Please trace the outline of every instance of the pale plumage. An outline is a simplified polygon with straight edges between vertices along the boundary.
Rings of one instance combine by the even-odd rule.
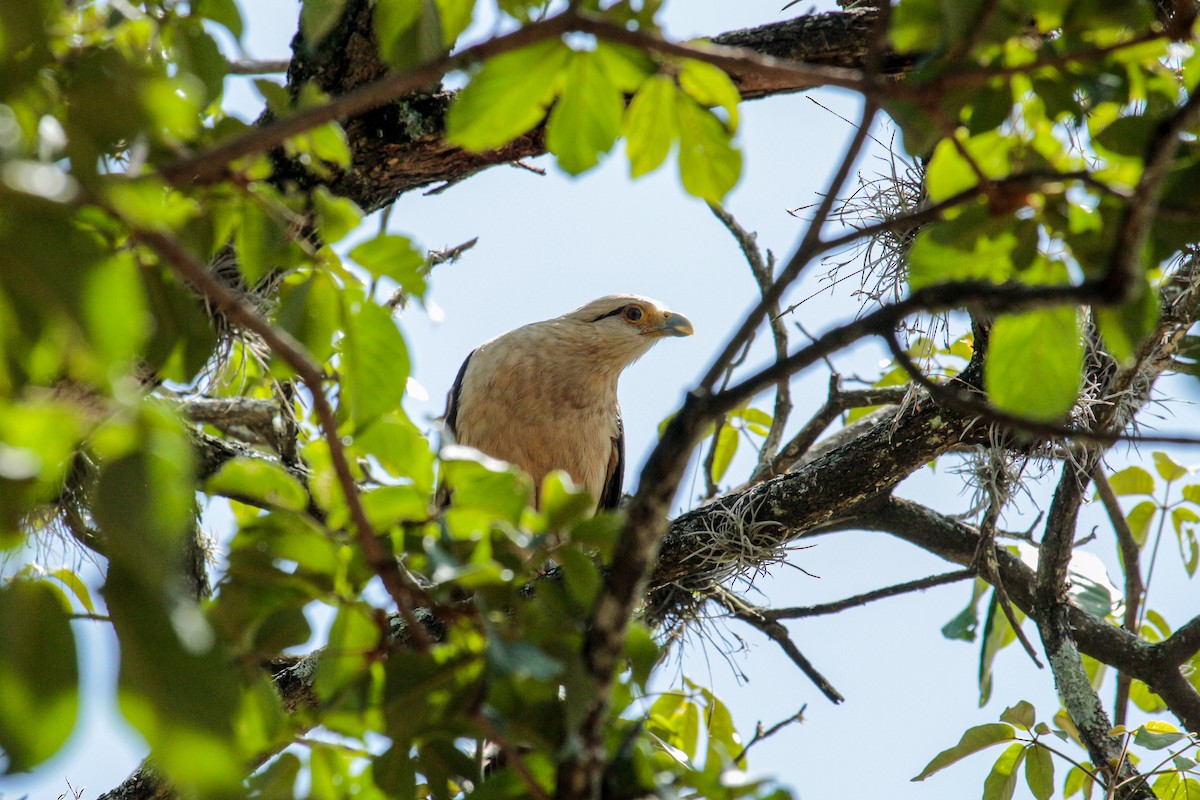
[[[621,372],[665,336],[687,336],[693,332],[690,321],[652,300],[631,294],[602,297],[560,317],[523,326],[484,343],[466,358],[449,393],[445,424],[452,440],[513,464],[529,474],[537,487],[548,472],[561,468],[596,499],[601,510],[615,509],[622,493],[624,440],[616,386]]]

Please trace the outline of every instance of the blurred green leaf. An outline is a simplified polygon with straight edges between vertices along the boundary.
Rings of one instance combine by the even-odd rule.
[[[719,483],[726,473],[736,453],[740,439],[738,432],[732,425],[725,423],[718,434],[712,461],[711,478],[714,483]]]
[[[1151,501],[1143,501],[1130,510],[1126,517],[1132,533],[1139,548],[1144,546],[1146,542],[1150,524],[1158,510],[1157,505]]]
[[[1188,470],[1174,461],[1167,453],[1160,451],[1156,451],[1152,453],[1153,462],[1158,473],[1165,481],[1175,481],[1184,477],[1188,474]]]
[[[392,234],[381,234],[354,247],[349,254],[351,259],[368,271],[371,275],[391,278],[408,292],[419,297],[423,296],[427,287],[425,277],[425,256],[417,249],[409,238]]]
[[[558,93],[562,72],[571,59],[571,52],[560,40],[550,40],[497,56],[489,60],[457,96],[447,116],[447,140],[470,151],[481,152],[498,147],[527,132],[544,119],[546,110]]]
[[[1181,556],[1185,569],[1190,577],[1194,576],[1200,563],[1200,547],[1197,542],[1196,530],[1200,523],[1200,515],[1188,507],[1177,507],[1171,510],[1172,524],[1177,536]]]
[[[1139,727],[1134,736],[1134,743],[1150,750],[1159,750],[1169,747],[1186,738],[1186,734],[1180,731],[1171,724],[1159,721],[1150,721]]]
[[[1024,729],[1028,731],[1032,729],[1036,721],[1036,713],[1032,704],[1025,700],[1021,700],[1015,705],[1006,709],[1000,716],[1000,720]]]
[[[235,0],[194,0],[191,4],[191,13],[222,25],[239,39],[243,36],[243,23],[241,15]]]
[[[302,512],[308,505],[308,495],[300,481],[290,474],[280,465],[264,459],[235,458],[222,465],[218,471],[205,482],[205,491],[211,494],[217,494],[258,505]]]
[[[398,408],[404,395],[409,369],[409,361],[406,343],[392,318],[385,310],[370,301],[359,302],[344,319],[345,331],[340,346],[343,361],[341,369],[342,387],[341,405],[353,422],[356,430],[360,430],[388,411]]]
[[[666,158],[673,142],[678,136],[678,119],[675,96],[677,92],[674,81],[670,77],[661,75],[649,78],[635,94],[626,111],[621,131],[626,138],[626,150],[630,165],[631,177],[636,178],[658,168]]]
[[[1108,480],[1115,495],[1122,496],[1136,494],[1153,495],[1155,486],[1153,477],[1144,469],[1137,465],[1131,465],[1110,476]]]
[[[53,588],[40,581],[13,579],[0,587],[0,689],[0,745],[6,756],[4,773],[27,771],[54,755],[64,744],[74,728],[78,707],[78,679],[75,643],[67,613]]]
[[[593,52],[572,52],[570,60],[562,73],[562,85],[559,97],[551,112],[547,126],[546,143],[547,149],[556,156],[560,167],[569,174],[577,175],[596,165],[600,157],[611,149],[617,138],[625,108],[624,98],[603,67],[601,60]]]
[[[303,0],[300,17],[300,27],[307,46],[310,50],[315,49],[332,29],[337,22],[342,12],[346,0]]]
[[[699,104],[707,108],[720,107],[728,114],[728,127],[731,132],[738,128],[738,105],[741,101],[741,96],[736,86],[726,73],[714,65],[693,59],[686,60],[679,72],[678,79],[680,88]]]
[[[313,685],[314,689],[323,702],[330,702],[345,691],[349,684],[367,671],[383,643],[380,622],[373,609],[362,602],[341,606],[329,634],[328,642],[319,660]]]
[[[990,400],[1001,410],[1040,421],[1058,421],[1063,419],[1073,406],[1078,395],[1082,372],[1084,353],[1075,309],[1069,307],[1038,310],[1016,315],[1002,315],[996,321],[991,334],[985,370],[985,382]]]
[[[685,94],[676,93],[676,102],[679,130],[679,171],[685,190],[695,197],[719,204],[738,181],[741,175],[742,159],[740,151],[733,145],[731,132],[716,116]]]

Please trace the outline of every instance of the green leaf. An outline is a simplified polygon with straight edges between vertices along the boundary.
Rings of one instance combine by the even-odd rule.
[[[488,665],[503,677],[514,677],[520,680],[531,680],[544,681],[552,679],[562,674],[565,669],[561,663],[540,648],[528,642],[509,641],[495,632],[488,640]]]
[[[222,25],[228,29],[239,40],[243,34],[243,21],[235,0],[194,0],[191,4],[191,13]]]
[[[559,166],[569,174],[576,175],[596,165],[600,157],[611,149],[617,138],[625,108],[623,96],[607,75],[600,60],[591,52],[574,52],[563,74],[563,82],[559,98],[550,114],[546,138],[547,149],[557,157]]]
[[[1136,350],[1156,328],[1161,314],[1158,293],[1147,282],[1141,286],[1137,298],[1119,307],[1100,306],[1095,309],[1096,321],[1108,351],[1124,365],[1128,365]]]
[[[345,333],[340,346],[343,359],[342,368],[342,408],[347,409],[356,429],[360,430],[383,414],[399,407],[405,392],[410,365],[405,341],[390,315],[383,308],[365,300],[345,319]]]
[[[983,800],[1011,800],[1018,782],[1017,771],[1026,753],[1025,744],[1017,743],[1007,748],[996,761],[989,775],[985,780],[983,796]]]
[[[65,567],[47,572],[47,577],[54,578],[68,587],[84,609],[89,613],[96,614],[96,609],[87,586],[75,572]]]
[[[333,350],[333,339],[340,326],[341,310],[338,300],[339,289],[327,272],[315,271],[306,277],[301,274],[290,275],[280,287],[278,307],[275,316],[275,323],[297,339],[317,363],[324,363],[330,356]]]
[[[719,483],[726,473],[736,453],[740,438],[736,429],[726,422],[722,427],[718,435],[712,462],[711,478],[714,483]]]
[[[376,277],[387,277],[397,282],[406,291],[418,297],[423,297],[427,287],[425,276],[425,256],[417,249],[409,238],[392,234],[380,234],[379,236],[358,245],[349,252],[350,258]]]
[[[912,781],[921,781],[950,765],[966,757],[996,744],[1013,740],[1015,736],[1015,730],[1011,725],[1000,723],[989,723],[969,728],[963,735],[958,744],[939,753]]]
[[[432,0],[379,0],[373,11],[373,24],[381,55],[388,64],[395,69],[407,69],[419,63],[430,60],[444,52],[444,40],[442,20],[437,4]]]
[[[300,25],[307,47],[311,50],[316,48],[337,22],[341,14],[346,0],[303,0],[300,17]]]
[[[571,56],[571,51],[560,40],[549,40],[491,58],[457,96],[449,111],[447,119],[447,140],[453,144],[475,152],[481,152],[498,147],[529,131],[544,119],[546,110],[557,94],[562,73]]]
[[[3,645],[0,649],[0,746],[6,755],[5,772],[27,771],[55,754],[66,741],[74,727],[78,709],[78,679],[75,643],[67,613],[59,599],[59,592],[50,585],[39,581],[15,579],[0,587],[0,628],[3,632]]]
[[[302,511],[308,506],[308,495],[300,481],[289,473],[280,465],[265,459],[253,458],[235,458],[225,463],[205,484],[205,491],[256,505],[294,511]]]
[[[446,49],[452,48],[460,35],[468,28],[472,21],[475,4],[474,0],[435,0],[442,36],[442,43]]]
[[[1133,508],[1126,517],[1132,533],[1139,548],[1145,546],[1151,522],[1159,509],[1153,501],[1143,501]]]
[[[1197,526],[1200,522],[1200,516],[1190,508],[1180,506],[1173,509],[1171,513],[1171,518],[1178,542],[1185,569],[1189,576],[1194,576],[1200,563],[1200,548],[1197,543],[1196,530]]]
[[[946,138],[936,145],[926,171],[926,184],[930,202],[940,202],[977,185],[979,180],[976,168],[991,180],[1006,176],[1010,171],[1009,152],[1014,140],[998,131],[990,131],[955,142]]]
[[[560,470],[553,470],[543,480],[540,495],[540,509],[547,518],[547,528],[552,531],[561,531],[591,515],[596,507],[597,499],[572,483],[568,474]]]
[[[920,232],[911,249],[908,264],[908,280],[913,291],[932,285],[961,281],[983,281],[1001,283],[1009,279],[1015,272],[1012,257],[1017,238],[1010,232],[1001,233],[994,237],[980,236],[971,241],[971,250],[956,246],[962,242],[945,243],[938,237],[936,226]]]
[[[1157,721],[1149,721],[1137,729],[1134,738],[1134,743],[1150,750],[1160,750],[1171,746],[1187,737],[1187,735],[1168,723]]]
[[[1020,700],[1017,704],[1006,709],[1000,716],[1000,720],[1024,729],[1028,731],[1033,727],[1036,721],[1036,713],[1032,704],[1024,700]]]
[[[401,411],[383,415],[363,431],[356,434],[350,451],[357,456],[375,458],[392,477],[409,480],[419,489],[428,494],[432,492],[434,481],[433,468],[435,457],[429,442],[421,432]]]
[[[104,378],[112,378],[114,367],[126,366],[124,372],[140,358],[143,345],[151,332],[152,320],[148,308],[141,272],[130,252],[118,253],[88,273],[85,280],[83,315],[90,340],[98,355],[104,363]]]
[[[1178,480],[1184,477],[1188,474],[1188,470],[1174,461],[1167,453],[1160,451],[1154,451],[1152,455],[1156,470],[1160,476],[1167,481],[1173,481]]]
[[[1122,470],[1110,476],[1108,480],[1114,493],[1118,496],[1122,496],[1134,494],[1152,495],[1154,491],[1154,479],[1146,470],[1139,466],[1133,465]]]
[[[740,178],[742,163],[741,153],[732,145],[732,134],[718,118],[685,94],[677,93],[676,101],[679,129],[679,164],[680,174],[685,190],[695,197],[719,204]]]
[[[1050,751],[1044,747],[1035,744],[1028,748],[1025,763],[1025,775],[1027,784],[1037,800],[1048,800],[1054,794],[1054,764]]]
[[[675,97],[677,92],[674,81],[667,76],[659,75],[648,79],[634,96],[627,109],[621,130],[626,139],[626,151],[630,164],[631,177],[636,178],[658,168],[666,158],[673,142],[678,137],[678,120]]]
[[[729,116],[728,127],[732,132],[738,128],[738,105],[742,98],[736,86],[726,73],[714,65],[689,58],[684,64],[678,75],[679,87],[705,108],[719,107],[725,110]]]
[[[347,689],[348,684],[367,671],[381,643],[381,628],[372,609],[365,604],[357,603],[344,606],[340,609],[330,630],[328,643],[319,661],[314,679],[313,688],[322,700],[328,702]]]
[[[985,382],[990,400],[1001,410],[1040,421],[1058,421],[1064,419],[1074,404],[1078,394],[1085,353],[1079,335],[1076,309],[1067,307],[1042,309],[1016,315],[1002,315],[997,319],[991,334],[985,369]]]

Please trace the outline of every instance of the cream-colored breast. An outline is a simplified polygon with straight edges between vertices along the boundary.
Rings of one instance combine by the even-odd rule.
[[[618,436],[617,373],[598,369],[593,354],[563,347],[549,348],[546,343],[558,340],[550,330],[538,330],[553,323],[524,327],[484,344],[473,353],[462,380],[455,438],[460,443],[516,465],[531,476],[537,487],[551,470],[565,470],[576,484],[598,499],[602,494],[614,439]]]

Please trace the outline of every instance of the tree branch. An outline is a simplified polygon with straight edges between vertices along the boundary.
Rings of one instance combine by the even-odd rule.
[[[169,267],[192,285],[201,295],[236,323],[258,335],[275,353],[293,369],[308,389],[330,453],[332,462],[366,559],[381,580],[412,633],[414,644],[420,649],[426,649],[431,643],[414,615],[415,599],[424,596],[420,588],[413,585],[400,569],[396,560],[384,551],[367,516],[341,440],[333,410],[324,393],[324,375],[322,370],[290,334],[273,326],[256,312],[242,297],[212,274],[180,243],[166,234],[131,226],[132,236],[158,253]]]
[[[802,607],[767,608],[760,611],[761,615],[768,620],[795,619],[826,615],[865,605],[874,601],[957,582],[975,577],[975,571],[971,569],[963,569],[906,582],[874,590],[837,601],[812,606]]]

